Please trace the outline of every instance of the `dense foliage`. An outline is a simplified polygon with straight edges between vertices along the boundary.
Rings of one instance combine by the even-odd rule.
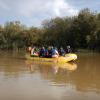
[[[6,25],[0,25],[0,49],[18,49],[25,48],[31,45],[43,46],[44,44],[45,46],[52,45],[58,47],[65,47],[68,45],[69,45],[73,48],[76,49],[80,48],[85,49],[96,50],[100,51],[100,13],[92,12],[88,9],[82,9],[77,16],[71,17],[66,17],[62,18],[58,17],[53,19],[43,21],[42,26],[42,28],[32,27],[27,27],[24,25],[23,25],[18,21],[12,22],[8,22],[4,24]]]

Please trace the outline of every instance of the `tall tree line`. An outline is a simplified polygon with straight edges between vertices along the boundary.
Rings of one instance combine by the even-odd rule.
[[[81,49],[79,48],[86,49],[95,50],[100,51],[100,13],[94,12],[93,12],[87,8],[82,10],[81,10],[77,16],[69,17],[64,17],[62,18],[58,17],[51,19],[42,21],[42,28],[34,27],[28,27],[24,25],[23,25],[18,21],[12,22],[8,22],[4,24],[6,25],[0,25],[0,49],[18,49],[25,48],[31,45],[41,46],[45,45],[44,46],[52,45],[57,47],[61,47],[61,46],[65,48],[68,45],[75,49]]]

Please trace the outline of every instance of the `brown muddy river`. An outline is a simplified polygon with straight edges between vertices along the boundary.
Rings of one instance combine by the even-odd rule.
[[[78,59],[77,61],[73,63],[61,64],[57,64],[49,62],[34,62],[29,60],[25,60],[24,57],[24,53],[2,52],[0,54],[0,100],[100,100],[100,54],[94,53],[95,54],[88,53],[90,54],[78,54]]]

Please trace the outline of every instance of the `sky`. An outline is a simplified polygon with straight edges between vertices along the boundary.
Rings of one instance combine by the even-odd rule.
[[[80,10],[86,8],[88,8],[92,10],[93,11],[95,11],[100,12],[100,0],[0,0],[0,25],[2,25],[7,22],[10,21],[19,21],[23,24],[27,25],[28,26],[35,26],[37,27],[41,25],[41,24],[44,20],[53,18],[58,17],[72,16],[77,15]]]

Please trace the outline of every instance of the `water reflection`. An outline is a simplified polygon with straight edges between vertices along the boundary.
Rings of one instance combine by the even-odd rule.
[[[37,72],[38,71],[40,73],[42,78],[46,80],[48,80],[54,84],[56,85],[60,84],[58,85],[66,85],[66,84],[68,81],[69,74],[70,74],[77,69],[77,64],[73,63],[63,63],[65,64],[58,63],[44,62],[32,62],[34,61],[30,62],[32,61],[26,61],[27,67],[28,65],[28,69],[31,73],[35,73],[35,70]]]
[[[36,62],[32,61],[28,61],[27,59],[26,64],[29,68],[31,72],[35,72],[33,71],[37,68],[35,67],[43,66],[40,68],[43,68],[45,70],[49,67],[51,71],[55,74],[57,74],[58,73],[60,69],[69,71],[73,71],[77,69],[77,64],[73,63],[74,62],[66,63],[60,63],[46,62],[41,62],[37,61],[39,62],[34,61]],[[46,69],[46,67],[47,67],[47,68]]]

